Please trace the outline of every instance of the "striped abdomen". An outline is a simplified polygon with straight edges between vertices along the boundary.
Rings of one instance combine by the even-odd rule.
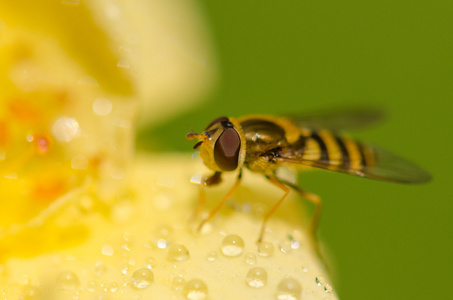
[[[342,169],[348,169],[359,170],[376,164],[377,160],[377,155],[372,147],[354,140],[346,136],[341,136],[336,134],[329,130],[323,129],[319,130],[303,129],[300,139],[290,147],[292,157],[296,156],[300,159],[307,162],[320,163],[324,165],[336,166]]]

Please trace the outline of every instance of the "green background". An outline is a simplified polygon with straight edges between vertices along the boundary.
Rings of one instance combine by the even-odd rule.
[[[284,1],[245,0],[211,1],[201,1],[218,58],[220,78],[217,88],[202,105],[182,116],[138,133],[139,148],[157,150],[150,147],[157,140],[166,142],[159,147],[159,151],[191,151],[192,143],[183,138],[189,127],[201,131],[211,119],[221,115],[236,116],[259,113],[274,114],[304,112],[328,108],[370,105],[384,108],[388,115],[386,122],[377,127],[355,133],[357,137],[384,147],[412,160],[431,171],[435,179],[427,185],[411,186],[380,182],[327,172],[306,173],[301,176],[301,185],[323,197],[325,209],[321,224],[320,234],[334,261],[336,291],[342,299],[446,299],[451,298],[453,242],[453,190],[451,161],[453,118],[453,5],[448,1],[304,1],[300,0]]]

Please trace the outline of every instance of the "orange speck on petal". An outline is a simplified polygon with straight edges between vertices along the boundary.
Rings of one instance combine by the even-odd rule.
[[[36,181],[32,190],[33,191],[31,195],[33,200],[34,201],[47,203],[52,201],[56,199],[65,193],[67,189],[67,182],[61,178],[53,178],[41,178]]]
[[[39,154],[45,154],[49,151],[50,145],[50,138],[44,135],[34,135],[34,136],[33,140],[36,146],[37,150]]]
[[[41,113],[39,109],[35,107],[29,102],[22,99],[14,99],[10,102],[9,106],[9,110],[13,117],[19,120],[20,121],[28,123],[29,122],[37,122],[41,117]]]

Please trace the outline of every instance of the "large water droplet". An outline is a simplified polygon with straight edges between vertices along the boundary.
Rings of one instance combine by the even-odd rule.
[[[272,256],[274,252],[274,247],[271,243],[265,242],[260,242],[258,245],[257,252],[258,250],[258,254],[265,257]]]
[[[284,278],[279,284],[277,288],[277,292],[276,297],[279,300],[296,300],[300,299],[301,289],[301,287],[298,281],[292,278]]]
[[[143,289],[149,286],[154,282],[154,276],[153,272],[149,269],[144,267],[136,270],[132,275],[132,281],[134,286],[139,289]]]
[[[223,239],[221,249],[222,253],[226,256],[233,257],[241,255],[244,249],[244,242],[243,240],[240,236],[233,234],[229,235],[228,235]]]
[[[55,121],[55,122],[52,127],[52,132],[56,139],[62,142],[68,142],[70,141],[80,133],[80,129],[79,124],[76,119],[67,117],[62,117]]]
[[[186,299],[195,300],[203,300],[207,298],[208,289],[207,288],[206,284],[201,280],[197,279],[193,279],[188,282],[183,289],[183,293],[186,298]]]
[[[93,110],[96,114],[100,116],[104,116],[108,115],[111,111],[112,109],[112,105],[111,101],[106,98],[99,98],[94,101],[92,106]]]
[[[251,269],[247,273],[246,277],[246,281],[249,286],[255,288],[260,288],[264,286],[267,282],[267,273],[263,268],[259,267],[255,267]]]
[[[184,261],[188,259],[189,257],[189,252],[184,245],[178,244],[174,244],[170,246],[168,250],[168,254],[167,258],[172,261]]]
[[[56,281],[56,285],[57,289],[64,290],[75,290],[79,285],[79,280],[76,274],[70,271],[66,271],[68,272],[63,272],[59,274]]]

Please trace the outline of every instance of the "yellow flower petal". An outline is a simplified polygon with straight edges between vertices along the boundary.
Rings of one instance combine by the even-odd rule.
[[[32,291],[42,299],[97,299],[102,296],[117,299],[152,298],[171,299],[336,299],[331,282],[305,234],[303,211],[295,198],[288,199],[269,222],[264,244],[256,245],[263,214],[281,195],[281,191],[258,176],[247,172],[244,177],[244,183],[233,198],[200,234],[193,230],[199,222],[190,220],[198,199],[198,187],[190,183],[188,178],[204,169],[199,160],[192,161],[187,155],[168,155],[164,156],[138,158],[135,163],[125,188],[117,193],[115,200],[111,205],[102,209],[86,210],[80,216],[83,207],[95,207],[99,204],[97,199],[87,194],[66,202],[64,210],[70,211],[72,206],[78,207],[78,227],[73,228],[76,237],[87,238],[83,243],[55,252],[51,252],[28,258],[9,258],[4,266],[8,276],[7,287],[16,287],[17,294]],[[226,179],[225,185],[208,191],[209,198],[207,210],[213,207],[234,180],[234,176]],[[83,228],[89,229],[89,234],[83,237]],[[37,242],[43,237],[38,235]]]

